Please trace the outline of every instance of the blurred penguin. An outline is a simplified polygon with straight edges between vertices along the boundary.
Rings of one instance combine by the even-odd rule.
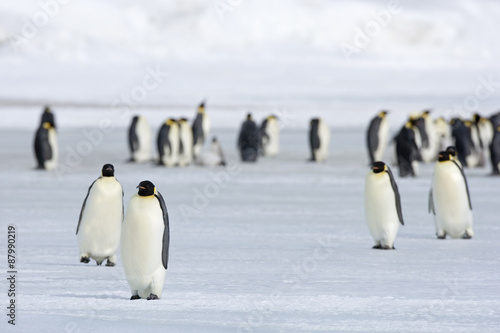
[[[179,137],[180,141],[179,146],[179,166],[187,166],[192,162],[193,158],[193,133],[190,127],[188,122],[186,118],[182,118],[178,121],[179,131]]]
[[[500,166],[500,125],[499,125],[495,127],[493,138],[489,147],[490,153],[490,157],[492,165],[492,174],[495,175],[500,175],[500,170],[499,172]]]
[[[239,135],[237,145],[240,152],[241,160],[245,162],[253,162],[257,161],[258,154],[259,138],[259,131],[257,126],[255,122],[254,122],[250,113],[249,112],[246,119],[242,124]]]
[[[35,156],[37,161],[37,169],[50,170],[54,169],[57,165],[58,155],[58,146],[54,115],[48,107],[46,107],[41,117],[41,122],[35,134],[34,147]]]
[[[213,137],[211,146],[210,150],[201,152],[195,160],[195,164],[201,166],[213,167],[220,166],[225,166],[226,163],[222,149],[220,144],[216,137]]]
[[[151,156],[152,136],[151,129],[146,119],[139,115],[133,116],[132,122],[129,128],[128,135],[129,148],[131,155],[130,161],[140,163],[146,162],[151,160]]]
[[[53,128],[56,129],[55,117],[50,107],[48,105],[44,107],[44,110],[42,114],[40,123],[42,124],[42,123],[46,122],[50,123]]]
[[[474,234],[472,229],[473,221],[472,208],[468,186],[466,178],[462,168],[451,158],[449,152],[443,151],[438,154],[438,160],[435,165],[431,189],[429,196],[429,211],[433,214],[436,227],[436,234],[438,239],[445,239],[447,235],[453,238],[462,238],[467,239],[472,238]]]
[[[387,145],[388,136],[389,132],[389,126],[387,118],[388,111],[380,111],[370,122],[366,135],[367,145],[370,162],[372,165],[375,161],[379,161],[383,160],[384,153]]]
[[[475,128],[477,129],[479,145],[480,145],[480,159],[479,166],[486,166],[486,161],[490,161],[490,152],[489,148],[492,140],[493,139],[494,129],[492,125],[490,120],[481,116],[477,112],[473,116],[473,123],[475,124]]]
[[[434,127],[435,131],[436,139],[438,143],[437,145],[438,151],[441,151],[447,149],[445,148],[452,145],[452,143],[451,128],[447,121],[442,117],[438,117],[434,122]]]
[[[168,119],[161,127],[158,133],[157,142],[157,147],[159,155],[159,164],[169,167],[176,166],[179,161],[179,127],[177,123],[174,119]]]
[[[272,115],[266,118],[261,125],[259,132],[260,147],[262,155],[268,157],[272,157],[277,155],[279,151],[279,126],[278,121],[276,116]]]
[[[396,156],[399,168],[399,173],[400,177],[405,177],[409,176],[416,177],[418,174],[418,161],[422,160],[419,150],[415,141],[415,133],[412,121],[407,121],[400,131],[396,138]]]
[[[430,114],[430,110],[426,110],[419,115],[415,122],[415,125],[419,132],[421,139],[420,153],[422,158],[422,162],[429,163],[436,160],[437,155],[439,151],[438,141],[436,131],[434,127],[434,123]]]
[[[195,119],[192,125],[193,139],[193,156],[196,157],[202,151],[203,145],[205,141],[209,136],[210,128],[210,120],[205,110],[205,103],[204,101],[199,105]]]
[[[452,136],[453,136],[458,157],[459,160],[463,166],[471,168],[477,166],[479,162],[479,153],[474,143],[472,136],[472,123],[469,121],[464,121],[458,118],[454,118],[450,121],[452,128]]]
[[[310,122],[309,138],[309,142],[311,151],[311,161],[322,162],[328,157],[330,140],[330,130],[328,126],[322,119],[318,118],[313,118]]]

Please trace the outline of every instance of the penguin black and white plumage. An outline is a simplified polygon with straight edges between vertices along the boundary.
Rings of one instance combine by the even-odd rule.
[[[102,169],[101,176],[90,185],[87,195],[83,203],[76,232],[80,251],[80,262],[89,263],[91,258],[95,260],[97,265],[101,265],[103,261],[107,259],[106,266],[114,266],[116,262],[116,254],[120,241],[121,226],[123,219],[123,190],[121,185],[114,176],[114,167],[110,164],[105,164]]]
[[[453,145],[456,147],[458,158],[463,166],[471,168],[477,166],[479,162],[479,152],[473,140],[472,122],[468,121],[464,121],[458,118],[454,118],[450,121],[452,128],[452,135],[454,139],[455,144]]]
[[[44,107],[44,110],[42,114],[40,123],[42,124],[42,123],[46,122],[50,123],[53,128],[56,129],[55,117],[50,107],[48,105]]]
[[[57,166],[58,154],[58,149],[57,134],[55,129],[50,122],[46,121],[41,123],[35,134],[34,147],[35,156],[37,161],[37,169],[52,170]]]
[[[199,105],[196,116],[192,125],[193,139],[193,154],[194,158],[200,154],[202,150],[204,142],[209,137],[210,131],[210,120],[206,112],[205,107],[205,102],[203,102]]]
[[[146,119],[143,116],[137,115],[133,117],[132,122],[129,128],[128,135],[129,148],[131,155],[130,161],[140,163],[146,162],[151,160],[151,153],[152,135],[150,126]]]
[[[365,184],[365,216],[369,230],[375,242],[374,249],[394,249],[394,242],[399,228],[399,224],[404,225],[399,191],[393,175],[388,165],[381,161],[377,161],[372,164],[371,168],[366,177]]]
[[[121,235],[121,256],[123,268],[132,293],[131,300],[142,298],[147,298],[148,300],[157,299],[161,297],[166,272],[168,265],[170,235],[169,228],[169,218],[166,205],[162,196],[156,189],[153,183],[147,180],[141,182],[138,186],[138,193],[131,198],[128,204]]]
[[[500,175],[500,125],[499,125],[495,127],[495,129],[494,134],[489,147],[490,153],[490,157],[492,165],[492,174],[495,175]]]
[[[277,117],[273,115],[266,117],[261,125],[259,130],[260,150],[263,156],[268,157],[272,157],[277,155],[279,151],[279,126]]]
[[[447,147],[452,145],[451,129],[449,123],[442,117],[438,117],[434,122],[434,131],[436,136],[438,152],[443,150]],[[437,152],[436,155],[437,157]]]
[[[479,142],[480,152],[480,157],[479,166],[486,166],[486,161],[490,160],[490,152],[489,148],[493,137],[494,131],[491,121],[487,118],[480,116],[477,112],[473,116],[473,123],[477,131],[477,139],[475,139]]]
[[[382,160],[387,145],[389,130],[389,126],[387,118],[388,111],[380,111],[370,122],[366,135],[367,145],[370,162],[371,165],[373,162]]]
[[[313,118],[310,122],[309,138],[309,142],[311,151],[311,161],[321,162],[325,160],[328,156],[330,140],[330,130],[327,124],[320,118]]]
[[[396,142],[396,156],[399,168],[399,173],[400,177],[404,177],[411,176],[416,177],[418,174],[418,161],[422,160],[419,150],[415,141],[415,134],[412,122],[408,120],[395,138]]]
[[[168,119],[161,127],[158,133],[157,140],[157,146],[159,157],[159,164],[169,167],[176,166],[179,161],[179,147],[180,143],[179,134],[179,127],[177,122],[173,119]]]
[[[433,214],[436,227],[436,234],[439,239],[444,239],[448,235],[453,238],[470,238],[474,235],[472,227],[473,223],[472,207],[470,197],[467,181],[463,170],[453,159],[447,151],[441,151],[438,156],[438,160],[435,165],[431,189],[429,196],[429,211]]]
[[[242,161],[247,162],[253,162],[257,161],[258,156],[259,140],[259,132],[258,128],[256,124],[253,120],[251,114],[249,113],[246,119],[243,123],[240,130],[237,144],[240,154]]]
[[[460,168],[462,168],[462,165],[458,158],[458,153],[457,155],[456,148],[453,146],[448,146],[445,150],[445,152],[449,154],[450,160],[451,160],[455,161]]]
[[[439,150],[438,140],[436,131],[434,127],[434,123],[430,114],[430,110],[426,110],[419,115],[415,121],[415,126],[418,130],[420,135],[421,141],[421,145],[419,150],[423,162],[428,163],[435,161]]]
[[[179,132],[179,163],[178,161],[179,166],[187,166],[192,162],[193,158],[193,133],[191,128],[186,118],[182,118],[178,120]]]
[[[204,151],[198,155],[195,161],[195,164],[201,166],[213,167],[220,166],[225,166],[226,162],[224,156],[221,145],[220,144],[216,137],[213,137],[211,146],[209,151]]]

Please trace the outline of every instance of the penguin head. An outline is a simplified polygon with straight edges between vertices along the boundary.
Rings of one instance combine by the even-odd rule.
[[[386,170],[386,164],[384,162],[380,161],[377,161],[373,163],[371,167],[372,171],[376,174],[383,172]]]
[[[457,156],[457,154],[455,146],[450,146],[446,148],[446,153],[447,153],[452,156],[455,157]]]
[[[114,166],[111,164],[105,164],[102,168],[102,176],[105,177],[114,177]]]
[[[52,113],[52,111],[49,105],[47,105],[44,107],[44,111],[42,112],[48,113]]]
[[[202,101],[198,108],[198,113],[204,113],[205,109],[205,101]]]
[[[43,122],[42,124],[43,128],[47,129],[47,130],[53,127],[51,123],[49,122]]]
[[[431,111],[432,110],[427,109],[429,110],[424,110],[422,113],[421,117],[425,118],[429,116]]]
[[[386,110],[381,110],[383,111],[379,112],[378,117],[382,118],[386,118],[385,117],[389,112]]]
[[[181,123],[186,123],[189,121],[185,118],[180,118],[178,122]]]
[[[446,151],[441,151],[438,155],[438,161],[441,162],[448,161],[450,160],[450,156],[451,154]]]
[[[175,119],[171,118],[170,118],[166,121],[166,125],[171,126],[175,123],[176,123]]]
[[[151,181],[147,180],[143,181],[141,181],[139,185],[136,187],[140,190],[138,190],[138,195],[141,196],[149,196],[154,195],[155,191],[155,186]]]
[[[252,116],[250,112],[249,114],[248,112],[246,120],[247,119],[248,120],[252,120]]]

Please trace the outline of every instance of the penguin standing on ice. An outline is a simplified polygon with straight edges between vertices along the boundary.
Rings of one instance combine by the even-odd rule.
[[[195,119],[192,125],[193,139],[193,157],[195,158],[201,153],[205,139],[209,138],[210,130],[210,120],[205,110],[205,102],[202,102],[199,106]]]
[[[390,169],[384,162],[376,161],[372,165],[370,170],[367,175],[365,183],[365,215],[369,230],[375,242],[374,249],[394,249],[394,242],[399,228],[399,224],[404,225],[402,213],[400,196],[397,185]]]
[[[226,164],[222,148],[216,137],[213,137],[211,146],[209,151],[204,151],[200,154],[198,156],[195,161],[195,164],[201,166],[213,167],[220,166],[225,166]]]
[[[464,167],[475,167],[478,165],[480,158],[477,148],[474,143],[473,138],[472,123],[469,121],[463,121],[458,118],[453,118],[450,122],[452,126],[452,135],[454,139],[458,157],[459,160]]]
[[[129,128],[128,135],[129,148],[131,155],[130,161],[133,162],[141,163],[149,161],[151,158],[151,144],[152,136],[151,129],[146,119],[147,118],[137,115],[133,117],[132,122]]]
[[[429,211],[433,214],[436,227],[436,234],[438,239],[445,239],[447,235],[453,238],[462,238],[467,239],[472,238],[474,234],[472,229],[473,223],[472,207],[466,178],[462,169],[453,159],[447,151],[441,151],[438,156],[438,160],[435,166],[431,189],[429,196]]]
[[[310,122],[309,138],[309,142],[311,151],[311,161],[322,162],[327,158],[329,150],[330,138],[330,130],[328,126],[322,119],[318,118],[313,118]]]
[[[256,124],[253,120],[250,112],[247,116],[246,121],[244,121],[241,127],[238,139],[237,145],[240,152],[241,160],[245,162],[253,162],[257,161],[258,154],[259,140],[259,132],[258,128]]]
[[[370,160],[370,164],[372,164],[376,161],[382,160],[387,144],[389,129],[389,125],[386,117],[388,113],[387,111],[382,111],[371,120],[366,134],[367,146]]]
[[[268,157],[272,157],[277,155],[279,151],[279,126],[278,121],[276,116],[272,115],[266,118],[261,125],[259,132],[260,150],[263,156]]]
[[[147,180],[141,182],[138,186],[138,193],[133,196],[128,203],[127,210],[123,224],[121,238],[121,254],[124,271],[131,290],[131,300],[146,298],[150,301],[161,297],[166,271],[168,264],[170,235],[169,230],[169,219],[166,205],[161,194],[156,189],[153,183]]]
[[[179,161],[179,147],[180,143],[179,136],[179,127],[177,123],[174,119],[168,119],[161,127],[158,133],[157,140],[157,146],[159,157],[159,165],[163,165],[169,167],[176,166]]]
[[[49,107],[46,107],[41,117],[41,123],[35,134],[34,147],[35,156],[37,161],[37,169],[52,170],[57,166],[58,154],[58,144],[54,116]]]
[[[415,140],[415,133],[413,129],[413,125],[412,121],[407,121],[396,137],[396,156],[399,168],[399,173],[400,177],[404,177],[411,176],[416,177],[418,173],[418,161],[422,160],[420,153]]]
[[[102,169],[101,176],[91,184],[81,209],[79,220],[76,232],[80,251],[80,262],[89,263],[91,258],[95,260],[97,265],[101,265],[104,260],[107,259],[106,266],[114,266],[116,262],[116,254],[120,240],[121,225],[123,220],[123,190],[121,185],[114,176],[114,167],[110,164],[105,164]]]
[[[492,165],[492,174],[495,175],[500,175],[500,125],[497,125],[494,131],[493,138],[494,139],[492,139],[489,147],[490,151],[490,157]]]
[[[187,166],[192,162],[193,158],[193,133],[191,128],[186,118],[182,118],[178,120],[179,132],[179,166]]]

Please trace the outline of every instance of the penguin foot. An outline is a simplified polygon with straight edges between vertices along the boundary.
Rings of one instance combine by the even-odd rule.
[[[374,249],[380,249],[383,247],[379,244],[377,245],[375,245],[371,248]]]
[[[115,263],[110,261],[109,259],[108,259],[105,265],[105,266],[110,267],[114,267],[115,265]]]
[[[471,239],[472,237],[473,236],[469,235],[467,231],[466,231],[464,235],[461,237],[464,239]]]
[[[156,300],[160,298],[156,295],[152,293],[147,297],[147,300]]]
[[[80,260],[80,262],[87,264],[90,262],[90,258],[88,257],[84,257],[82,256]]]
[[[446,234],[442,234],[444,235],[437,235],[437,238],[440,239],[446,239]]]
[[[142,298],[138,295],[132,295],[130,299],[131,300],[135,300],[140,299]]]
[[[96,265],[100,266],[101,265],[103,261],[96,261]]]
[[[387,245],[383,245],[382,244],[381,249],[386,250],[391,250],[395,248],[392,246]]]

